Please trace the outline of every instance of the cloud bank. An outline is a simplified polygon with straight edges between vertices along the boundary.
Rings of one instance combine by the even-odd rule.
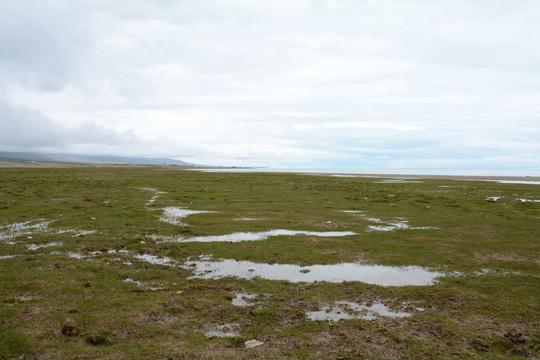
[[[406,1],[279,1],[275,2],[211,1],[57,1],[53,2],[5,1],[0,5],[0,123],[0,149],[144,156],[167,156],[193,162],[225,165],[403,167],[540,166],[540,47],[540,3],[536,1]]]

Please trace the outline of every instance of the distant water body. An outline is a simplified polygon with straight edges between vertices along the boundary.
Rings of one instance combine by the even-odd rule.
[[[461,176],[465,177],[469,176],[494,177],[540,177],[540,168],[332,168],[334,169],[326,168],[223,168],[221,169],[208,169],[204,171],[219,172],[278,172],[337,175],[339,174],[358,175],[372,175],[383,174],[400,175],[404,176],[409,175],[453,176]]]

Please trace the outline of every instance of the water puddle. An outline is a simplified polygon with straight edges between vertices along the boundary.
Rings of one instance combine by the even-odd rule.
[[[128,254],[129,252],[128,250],[122,249],[119,250],[113,249],[107,251],[108,254]]]
[[[31,244],[27,245],[27,249],[30,250],[34,251],[42,248],[55,247],[60,246],[63,244],[60,242],[51,242],[53,243],[41,244],[42,245]]]
[[[338,237],[356,235],[356,233],[349,231],[333,231],[323,232],[303,231],[281,229],[259,232],[241,232],[223,235],[200,236],[187,238],[181,236],[177,237],[153,236],[154,239],[160,239],[166,242],[229,242],[258,241],[265,240],[273,236],[289,236],[302,235],[322,237]]]
[[[9,259],[16,257],[16,255],[2,255],[4,256],[0,256],[0,260]]]
[[[150,287],[141,282],[130,278],[127,278],[121,281],[128,283],[132,283],[136,285],[138,287],[153,291],[162,290],[165,288],[161,287]]]
[[[145,204],[145,206],[149,206],[156,202],[156,201],[159,196],[157,193],[156,195],[152,196],[153,197],[149,199]]]
[[[158,190],[154,188],[144,187],[136,187],[135,189],[147,191],[157,192]]]
[[[218,325],[215,330],[213,330],[205,332],[205,336],[209,338],[216,337],[222,338],[233,337],[239,336],[238,325],[236,324],[224,324],[222,325]]]
[[[359,214],[361,215],[366,213],[368,211],[358,210],[343,210],[342,212],[346,213],[355,214]]]
[[[344,210],[343,212],[347,213],[358,214],[366,220],[381,225],[368,225],[366,230],[367,232],[376,231],[390,231],[406,229],[418,230],[421,229],[438,229],[435,227],[413,227],[408,224],[408,219],[404,218],[397,218],[391,221],[385,221],[381,219],[372,217],[366,217],[366,211],[354,210]]]
[[[242,217],[240,218],[236,218],[235,221],[253,221],[260,220],[255,218]]]
[[[144,187],[140,188],[135,188],[139,190],[150,191],[154,192],[154,195],[145,203],[145,207],[149,207],[151,205],[155,203],[159,196],[159,195],[166,194],[166,192],[158,191],[157,189],[151,188],[147,188]]]
[[[521,184],[536,185],[540,185],[540,181],[536,181],[518,180],[496,180],[496,182],[506,184]],[[487,181],[491,181],[493,180],[489,180]]]
[[[520,199],[515,199],[523,203],[526,202],[540,202],[540,200],[531,199],[519,198]]]
[[[84,259],[86,256],[82,254],[73,252],[67,252],[67,256],[70,258],[77,259]]]
[[[163,213],[159,220],[175,225],[185,225],[180,220],[190,215],[205,213],[216,213],[213,211],[196,210],[192,210],[176,207],[167,207],[163,209]]]
[[[405,222],[401,221],[399,222],[390,222],[386,225],[368,225],[368,227],[366,231],[392,231],[400,229],[411,229],[411,227]]]
[[[139,260],[145,261],[149,263],[159,265],[172,266],[176,264],[176,263],[177,262],[172,259],[167,257],[163,257],[161,258],[154,255],[146,254],[138,254],[134,256],[134,257]]]
[[[95,233],[95,230],[90,231],[69,229],[59,229],[53,230],[48,227],[54,221],[46,221],[43,219],[38,219],[19,223],[15,223],[3,226],[0,226],[0,240],[12,240],[20,236],[26,236],[30,240],[34,234],[57,234],[72,233],[74,237]],[[7,241],[8,244],[14,244],[13,242]]]
[[[306,282],[311,283],[319,281],[338,283],[349,281],[355,281],[384,286],[418,286],[431,285],[437,282],[437,278],[445,275],[443,273],[432,271],[416,266],[405,266],[399,267],[376,265],[369,265],[358,263],[346,263],[327,265],[315,265],[303,267],[298,265],[286,264],[275,264],[257,263],[249,261],[239,261],[231,259],[223,259],[219,261],[200,260],[196,261],[188,261],[181,266],[194,272],[191,278],[212,279],[219,279],[225,277],[236,277],[246,279],[257,277],[270,280],[283,280],[293,282]]]
[[[144,284],[142,282],[129,278],[127,278],[121,281],[128,283],[132,283],[138,286],[139,287],[144,287]]]
[[[366,232],[377,231],[389,231],[409,229],[413,230],[436,229],[436,227],[415,227],[408,225],[408,219],[398,218],[394,221],[384,222],[383,220],[375,218],[367,218],[365,219],[378,224],[384,224],[382,225],[368,225]]]
[[[250,349],[255,347],[260,346],[264,344],[264,342],[254,339],[252,340],[245,341],[244,345],[246,349]]]
[[[335,321],[353,319],[375,320],[379,317],[384,317],[401,318],[411,316],[411,313],[391,310],[382,303],[375,303],[369,306],[347,301],[339,301],[332,307],[325,307],[319,311],[307,312],[306,314],[307,318],[313,321]]]
[[[389,184],[396,184],[415,183],[423,183],[423,181],[416,180],[412,180],[402,179],[397,178],[395,179],[387,179],[378,181],[374,181],[374,183]]]
[[[258,294],[250,294],[238,293],[235,298],[232,299],[232,304],[235,306],[241,307],[245,307],[254,305],[254,303],[246,301],[245,299],[252,300],[258,297]]]
[[[489,196],[491,197],[488,197],[484,200],[488,201],[495,202],[504,197],[493,196]]]
[[[48,231],[48,227],[51,222],[43,219],[37,219],[24,222],[10,224],[4,226],[0,226],[0,240],[14,239],[17,237],[24,235],[29,235],[40,232]]]

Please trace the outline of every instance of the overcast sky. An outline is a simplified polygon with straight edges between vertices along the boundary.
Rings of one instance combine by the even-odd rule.
[[[540,167],[540,0],[433,0],[350,1],[300,0],[222,1],[0,0],[0,150],[148,156],[166,156],[203,164],[254,166],[389,167]]]

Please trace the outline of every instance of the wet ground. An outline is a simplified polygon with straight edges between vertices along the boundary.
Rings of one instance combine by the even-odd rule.
[[[219,178],[214,185],[196,175],[178,182],[176,173],[162,189],[155,181],[121,181],[131,186],[111,196],[111,187],[102,183],[109,175],[100,173],[90,192],[80,199],[73,194],[58,194],[50,208],[29,214],[28,209],[0,226],[0,265],[7,285],[1,289],[0,305],[6,310],[2,337],[17,340],[20,333],[34,344],[50,344],[45,358],[64,358],[67,351],[89,357],[96,351],[109,357],[135,353],[132,345],[149,350],[150,358],[166,358],[175,354],[187,358],[272,358],[410,358],[419,357],[466,358],[473,352],[476,357],[534,356],[535,323],[534,316],[535,248],[531,240],[537,229],[534,222],[540,197],[534,190],[525,186],[504,190],[512,185],[412,182],[406,179],[378,182],[347,177],[306,178],[252,177],[267,189],[280,180],[279,191],[266,196],[257,183],[231,181],[218,191],[214,189],[228,177]],[[77,321],[81,335],[67,338],[60,330],[66,316]],[[41,205],[44,196],[40,192],[35,200]],[[39,353],[25,350],[20,356]]]

